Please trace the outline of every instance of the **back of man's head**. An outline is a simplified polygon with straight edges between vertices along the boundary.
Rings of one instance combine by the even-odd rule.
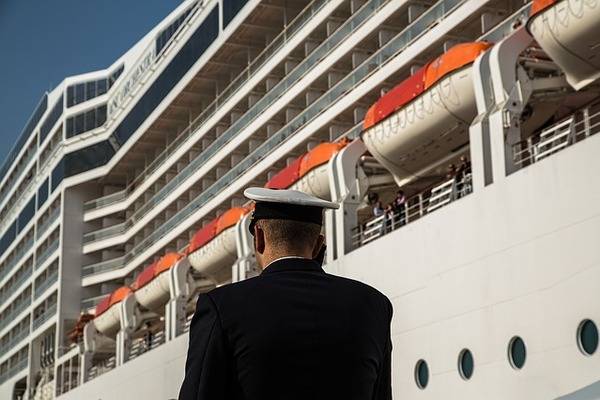
[[[278,219],[266,219],[259,222],[264,234],[265,246],[271,251],[283,255],[293,255],[310,254],[316,245],[320,235],[321,227],[315,223]]]

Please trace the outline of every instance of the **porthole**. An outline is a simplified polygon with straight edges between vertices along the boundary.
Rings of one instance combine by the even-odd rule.
[[[598,347],[599,342],[599,338],[598,331],[596,324],[590,319],[586,319],[580,323],[578,328],[577,335],[578,345],[581,352],[586,355],[590,355],[594,354]]]
[[[460,376],[465,380],[469,380],[472,377],[474,369],[474,360],[471,351],[467,349],[463,349],[459,354],[458,363],[458,368]]]
[[[519,369],[523,368],[526,360],[526,347],[524,341],[520,337],[516,336],[511,339],[509,343],[508,351],[508,355],[509,361],[511,365],[514,369]]]
[[[417,363],[415,367],[415,379],[417,386],[421,389],[425,389],[427,386],[429,378],[429,372],[427,362],[421,359]]]

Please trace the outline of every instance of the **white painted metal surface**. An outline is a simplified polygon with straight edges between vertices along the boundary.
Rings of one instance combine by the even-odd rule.
[[[466,129],[476,115],[475,93],[472,78],[472,66],[468,66],[450,74],[404,107],[383,121],[364,132],[362,138],[371,154],[394,175],[396,182],[412,178],[413,174],[468,141]]]
[[[168,301],[170,296],[169,281],[169,270],[165,270],[145,285],[134,292],[135,297],[138,303],[150,310],[162,311],[159,309]]]
[[[556,62],[566,75],[567,80],[575,89],[580,90],[600,78],[600,3],[596,0],[557,0],[555,4],[551,5],[532,17],[528,25],[530,32],[547,54]]]
[[[232,265],[236,261],[237,257],[235,230],[235,226],[226,229],[205,245],[189,255],[189,261],[192,267],[199,272],[216,283],[221,284],[231,280]]]

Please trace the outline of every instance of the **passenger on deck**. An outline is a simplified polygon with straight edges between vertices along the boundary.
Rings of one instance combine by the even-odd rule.
[[[406,210],[406,198],[404,193],[402,190],[398,190],[395,198],[392,203],[392,207],[394,218],[394,224],[398,224],[401,226],[405,224]]]
[[[374,204],[373,209],[373,213],[374,217],[378,217],[382,216],[385,212],[385,209],[384,209],[381,201],[378,201]]]
[[[463,196],[470,190],[470,181],[468,178],[471,173],[471,164],[465,155],[460,157],[460,163],[456,175],[457,194],[459,198]]]

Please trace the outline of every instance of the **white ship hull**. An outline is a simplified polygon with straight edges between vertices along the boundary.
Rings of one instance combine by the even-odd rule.
[[[350,253],[326,268],[329,272],[361,280],[381,289],[393,302],[393,376],[394,398],[403,399],[517,399],[598,398],[600,391],[595,385],[590,388],[591,397],[568,396],[600,380],[600,356],[583,356],[577,346],[576,332],[579,323],[586,318],[600,320],[597,294],[600,290],[600,218],[600,187],[585,179],[589,170],[600,171],[600,136],[595,136],[574,147],[516,173],[509,178],[469,195],[413,224],[407,226]],[[186,334],[60,397],[71,400],[94,397],[159,399],[176,398],[183,375],[187,345]],[[522,370],[515,371],[507,360],[507,345],[514,334],[523,337],[527,350],[527,360]],[[471,349],[475,362],[474,374],[468,383],[459,377],[456,358],[463,348]],[[430,369],[430,383],[424,391],[414,383],[414,367],[418,359],[426,359]],[[585,193],[586,201],[577,198],[577,193]]]

